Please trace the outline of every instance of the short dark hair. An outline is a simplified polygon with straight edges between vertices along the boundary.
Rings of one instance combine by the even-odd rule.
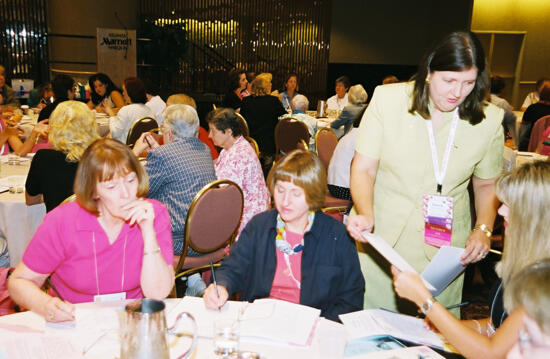
[[[74,79],[69,76],[65,74],[58,74],[54,79],[52,83],[52,89],[54,93],[54,96],[56,99],[67,98],[67,91],[72,90],[75,83]]]
[[[147,102],[146,92],[145,85],[142,80],[136,77],[129,77],[124,80],[124,86],[129,97],[132,103],[141,103],[143,104]]]
[[[484,109],[485,101],[489,85],[484,52],[481,44],[475,35],[469,32],[453,32],[446,36],[424,55],[417,72],[413,77],[414,85],[412,105],[408,112],[420,114],[425,120],[431,117],[429,110],[429,85],[426,79],[429,73],[436,71],[463,71],[476,67],[478,71],[475,85],[472,91],[459,106],[459,114],[461,118],[466,119],[473,125],[480,123],[485,118]]]
[[[503,78],[497,75],[491,77],[491,87],[490,92],[493,94],[497,94],[501,93],[504,88],[505,88],[506,84]]]
[[[546,77],[542,77],[538,79],[536,83],[536,90],[538,91],[541,86],[546,82],[550,82],[550,78]]]
[[[229,74],[229,91],[233,91],[239,88],[240,86],[240,75],[244,73],[246,77],[246,73],[244,70],[240,69],[233,69]]]
[[[549,82],[545,82],[542,87],[539,95],[540,101],[549,102],[550,102],[550,80]]]
[[[346,89],[349,89],[350,85],[350,79],[346,76],[340,76],[335,80],[335,84],[339,82],[343,84]]]
[[[213,125],[216,129],[225,133],[225,130],[231,129],[233,138],[244,135],[244,131],[243,126],[240,120],[237,116],[234,110],[230,108],[218,108],[210,112],[207,116],[207,121],[210,127]]]
[[[113,82],[109,77],[109,76],[103,73],[98,73],[93,75],[89,79],[89,83],[91,94],[91,100],[94,105],[99,105],[103,99],[109,97],[112,91],[116,90],[120,92],[120,90]],[[94,83],[97,79],[99,81],[106,86],[106,91],[104,96],[101,96],[96,93],[94,87]]]

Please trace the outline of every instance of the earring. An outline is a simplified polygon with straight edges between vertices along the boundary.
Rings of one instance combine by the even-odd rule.
[[[430,77],[429,72],[426,76],[425,81],[426,84],[429,84],[430,82]]]

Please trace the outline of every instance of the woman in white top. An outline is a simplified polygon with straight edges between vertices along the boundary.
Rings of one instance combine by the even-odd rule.
[[[346,76],[340,76],[335,81],[335,89],[336,95],[330,97],[327,101],[327,106],[328,110],[334,110],[341,111],[348,103],[348,96],[347,92],[350,86],[350,79]]]
[[[138,119],[146,116],[156,118],[153,112],[149,107],[145,105],[147,101],[145,86],[142,80],[136,77],[132,77],[124,79],[123,90],[123,95],[125,100],[128,104],[120,109],[117,114],[111,107],[104,107],[110,117],[109,122],[111,137],[125,143],[127,138],[128,132],[133,122]]]

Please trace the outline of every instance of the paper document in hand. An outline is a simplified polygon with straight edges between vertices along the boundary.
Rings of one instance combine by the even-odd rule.
[[[202,298],[192,297],[184,297],[168,314],[167,323],[171,325],[178,313],[185,311],[192,313],[197,322],[199,335],[205,337],[213,337],[213,324],[216,320],[227,319],[240,320],[240,329],[241,341],[257,341],[283,344],[287,345],[310,346],[311,334],[320,317],[320,310],[302,305],[271,299],[259,299],[252,303],[244,302],[228,301],[219,311],[207,309]]]
[[[411,342],[433,346],[439,348],[443,348],[443,342],[435,333],[424,327],[422,319],[417,318],[410,316],[379,309],[371,309],[338,315],[344,325],[350,339],[379,335],[390,335],[397,338]]]
[[[460,257],[464,251],[463,248],[444,246],[442,246],[425,269],[421,275],[423,279],[433,285],[436,289],[430,291],[433,296],[437,296],[461,273],[465,270],[465,266],[462,265],[460,261]]]
[[[373,248],[374,248],[389,262],[401,271],[405,271],[414,273],[418,273],[399,253],[392,248],[384,239],[377,235],[366,231],[362,232],[363,236]],[[430,291],[435,290],[435,287],[431,284],[428,281],[424,280],[424,284]]]

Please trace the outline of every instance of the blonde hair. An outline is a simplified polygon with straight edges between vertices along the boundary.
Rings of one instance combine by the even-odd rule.
[[[117,175],[124,176],[132,172],[136,173],[138,184],[137,197],[146,197],[149,187],[148,178],[145,171],[132,151],[124,144],[116,140],[108,138],[103,138],[92,143],[85,151],[80,162],[76,173],[74,185],[74,192],[80,205],[91,213],[99,214],[97,203],[97,183],[102,182],[109,181]]]
[[[259,96],[269,95],[268,90],[268,88],[272,80],[272,75],[269,73],[262,73],[258,75],[257,75],[255,79],[252,81],[251,87],[251,91],[252,95]]]
[[[94,141],[99,138],[95,116],[85,103],[77,101],[65,101],[57,105],[49,119],[49,134],[48,139],[53,149],[57,150],[66,154],[67,161],[72,162],[78,162],[86,148]]]
[[[327,187],[327,177],[325,167],[317,156],[312,152],[304,150],[294,150],[288,154],[273,167],[269,173],[267,180],[267,184],[270,192],[273,195],[275,185],[277,181],[291,182],[304,190],[306,199],[310,210],[315,211],[320,209],[324,206]]]
[[[168,97],[167,101],[166,102],[166,106],[174,105],[177,104],[188,105],[192,107],[196,110],[197,108],[195,100],[191,97],[185,94],[181,93],[177,94],[174,94]]]
[[[508,226],[506,230],[506,238],[502,258],[495,268],[502,279],[503,287],[506,288],[512,277],[526,267],[550,255],[550,236],[548,232],[548,223],[550,223],[550,212],[547,207],[550,202],[550,162],[542,162],[538,161],[524,165],[509,173],[503,175],[496,182],[496,194],[501,201],[509,207]]]
[[[517,308],[523,306],[528,314],[535,320],[544,333],[550,333],[550,257],[525,268],[519,273],[513,277],[509,284],[504,290],[504,305],[508,313],[510,313]]]

